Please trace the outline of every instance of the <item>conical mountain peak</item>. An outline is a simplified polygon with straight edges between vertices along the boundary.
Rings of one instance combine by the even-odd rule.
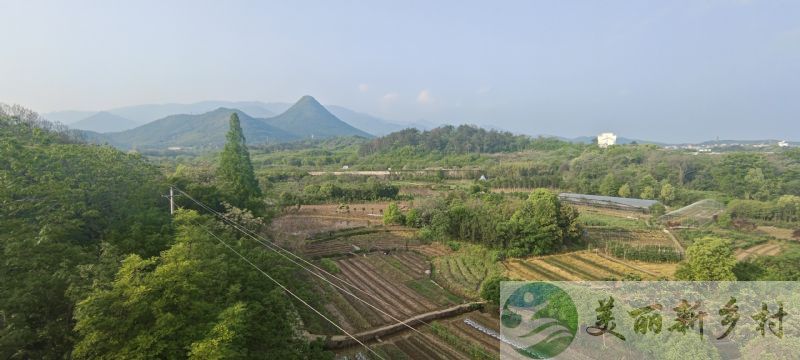
[[[305,95],[283,113],[279,115],[265,120],[270,124],[278,128],[305,138],[324,138],[338,136],[350,136],[355,135],[369,137],[372,136],[342,121],[330,112],[312,96]]]

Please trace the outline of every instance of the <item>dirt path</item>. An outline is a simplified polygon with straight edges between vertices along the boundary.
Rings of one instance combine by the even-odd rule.
[[[681,244],[678,240],[668,229],[664,228],[663,232],[668,235],[675,245],[680,251],[683,254],[685,254],[685,250]]]

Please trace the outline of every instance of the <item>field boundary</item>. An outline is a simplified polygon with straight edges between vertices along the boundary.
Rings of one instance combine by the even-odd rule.
[[[405,329],[409,326],[413,326],[418,325],[424,322],[455,316],[482,308],[486,302],[472,302],[470,303],[462,304],[448,308],[434,311],[414,316],[405,320],[404,323],[396,323],[382,326],[378,328],[369,330],[354,334],[352,336],[362,342],[366,342],[384,336],[396,333]],[[318,340],[324,340],[324,349],[340,349],[358,344],[353,338],[344,335],[321,335],[305,332],[303,335],[311,341]]]

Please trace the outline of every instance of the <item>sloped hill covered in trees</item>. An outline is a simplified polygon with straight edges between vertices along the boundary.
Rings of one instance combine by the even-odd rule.
[[[230,246],[283,283],[293,280],[294,291],[309,298],[293,269],[253,242],[240,241],[237,234],[207,216],[181,210],[173,220],[161,195],[168,183],[157,168],[138,155],[127,154],[108,146],[86,145],[66,129],[44,121],[31,111],[0,106],[0,259],[0,359],[121,358],[245,358],[267,353],[286,358],[320,358],[320,350],[313,350],[297,330],[297,309],[284,293],[226,247]]]

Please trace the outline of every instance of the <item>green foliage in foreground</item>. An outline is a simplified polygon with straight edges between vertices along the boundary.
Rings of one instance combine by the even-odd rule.
[[[730,242],[722,239],[710,237],[705,237],[694,242],[686,251],[686,260],[680,264],[675,274],[676,278],[680,280],[703,281],[724,281],[737,280],[733,271],[736,261],[732,251]]]
[[[72,139],[64,134],[49,130],[49,125],[32,113],[26,118],[0,116],[0,260],[0,358],[28,358],[45,359],[64,358],[71,350],[74,338],[72,315],[75,303],[84,297],[93,284],[112,277],[121,254],[155,255],[168,245],[170,231],[168,210],[160,196],[166,187],[156,168],[146,163],[140,156],[127,154],[106,146],[88,146]]]
[[[269,353],[289,359],[326,356],[297,335],[295,319],[306,310],[295,307],[283,292],[189,221],[198,221],[212,228],[237,249],[285,283],[291,283],[302,297],[311,298],[306,287],[287,267],[250,242],[242,242],[222,228],[189,212],[179,212],[174,227],[161,195],[168,186],[158,170],[137,155],[127,154],[106,146],[90,146],[79,141],[29,112],[13,118],[3,115],[4,107],[0,111],[0,259],[0,359],[124,358],[250,358]],[[257,221],[231,209],[227,215],[251,225]]]
[[[291,301],[283,291],[206,232],[203,227],[209,228],[245,257],[285,284],[297,284],[290,268],[283,266],[278,256],[264,251],[252,242],[238,242],[235,234],[211,221],[202,218],[192,211],[179,211],[174,219],[177,227],[174,245],[157,257],[145,258],[135,255],[126,256],[112,283],[94,287],[89,296],[78,304],[75,314],[79,339],[72,354],[77,359],[158,358],[228,358],[250,358],[268,353],[279,358],[304,358],[311,350],[297,332],[297,317]]]

